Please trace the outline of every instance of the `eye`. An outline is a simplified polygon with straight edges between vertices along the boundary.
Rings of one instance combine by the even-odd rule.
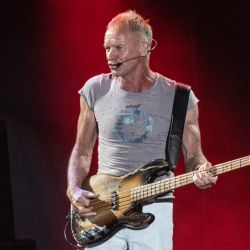
[[[108,46],[103,47],[105,48],[106,52],[109,52],[110,51],[110,47]]]

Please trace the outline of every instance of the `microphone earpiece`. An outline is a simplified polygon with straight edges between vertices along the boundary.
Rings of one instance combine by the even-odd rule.
[[[157,41],[154,39],[152,39],[152,42],[154,42],[153,48],[152,46],[148,51],[148,53],[151,53],[157,46]]]

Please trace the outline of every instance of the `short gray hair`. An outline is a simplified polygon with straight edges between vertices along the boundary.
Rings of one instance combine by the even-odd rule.
[[[112,27],[116,27],[120,26],[124,24],[128,26],[129,30],[132,32],[137,32],[140,36],[142,38],[151,46],[153,35],[151,25],[150,27],[148,18],[146,21],[141,15],[132,10],[128,10],[128,11],[121,13],[116,16],[108,23],[107,28],[108,29]]]

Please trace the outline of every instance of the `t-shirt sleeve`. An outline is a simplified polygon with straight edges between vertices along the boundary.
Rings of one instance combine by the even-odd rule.
[[[91,110],[94,110],[95,101],[97,98],[97,96],[96,96],[98,92],[97,89],[100,84],[100,76],[95,76],[86,81],[86,82],[84,85],[78,92],[86,101]]]
[[[192,90],[191,88],[190,92],[188,106],[187,110],[188,108],[188,110],[192,108],[197,104],[198,104],[199,100],[195,95],[193,91]]]

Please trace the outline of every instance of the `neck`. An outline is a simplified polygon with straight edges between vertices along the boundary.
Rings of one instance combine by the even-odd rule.
[[[154,85],[156,78],[156,73],[152,71],[149,69],[140,70],[133,74],[134,75],[129,75],[121,77],[120,78],[120,83],[121,83],[120,87],[124,90],[130,92],[136,92],[134,93],[140,92],[144,92],[148,90]]]

